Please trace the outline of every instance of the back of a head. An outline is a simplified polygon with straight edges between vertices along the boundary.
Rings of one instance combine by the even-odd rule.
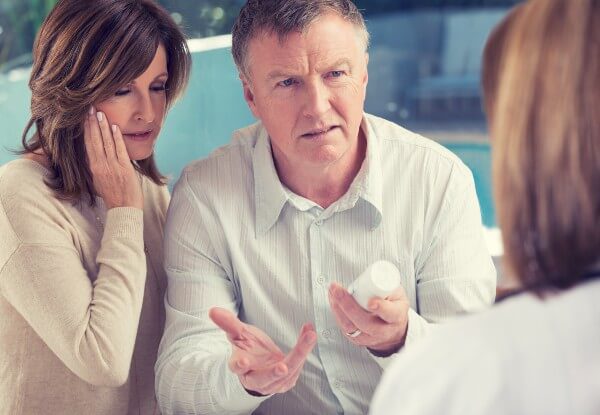
[[[488,37],[483,51],[481,80],[481,84],[484,94],[484,108],[489,122],[491,123],[491,116],[493,113],[493,107],[497,99],[499,78],[501,74],[501,67],[502,53],[504,49],[508,33],[518,14],[523,3],[513,7],[500,22],[493,29]]]
[[[510,21],[493,42],[502,48],[498,53],[486,52],[486,59],[497,59],[496,82],[489,72],[486,86],[485,78],[486,106],[490,110],[491,132],[494,142],[493,161],[495,195],[505,248],[505,258],[509,271],[527,287],[544,287],[567,288],[579,282],[584,274],[600,257],[600,96],[598,89],[600,78],[600,0],[530,0],[509,16]]]
[[[353,24],[357,29],[357,34],[363,42],[366,50],[369,42],[369,37],[364,20],[360,12],[350,0],[248,0],[241,10],[232,29],[232,52],[234,60],[241,74],[247,77],[249,64],[247,52],[249,48],[250,41],[256,37],[265,33],[277,35],[281,41],[290,33],[303,32],[316,20],[322,15],[329,13],[336,13]]]

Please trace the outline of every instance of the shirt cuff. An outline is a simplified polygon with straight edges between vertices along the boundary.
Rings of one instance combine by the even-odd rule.
[[[418,314],[411,308],[408,310],[408,323],[407,332],[404,344],[398,352],[385,357],[379,357],[370,353],[371,356],[382,369],[386,369],[393,360],[394,357],[403,349],[410,346],[426,335],[430,328],[430,323]]]
[[[241,383],[237,375],[229,370],[227,358],[221,361],[221,373],[225,373],[226,379],[229,379],[226,383],[227,390],[222,396],[226,397],[226,399],[218,405],[226,411],[229,412],[251,412],[261,404],[264,401],[273,395],[263,396],[253,396],[248,393]]]

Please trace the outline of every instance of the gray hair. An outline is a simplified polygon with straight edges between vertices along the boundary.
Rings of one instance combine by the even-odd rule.
[[[349,0],[248,0],[242,8],[232,29],[232,55],[240,73],[247,78],[248,72],[248,62],[247,51],[251,40],[257,36],[264,33],[277,35],[282,42],[288,34],[299,32],[302,33],[316,20],[321,16],[329,12],[335,13],[353,24],[357,29],[359,37],[364,42],[365,52],[369,44],[369,35],[362,15],[355,5]]]

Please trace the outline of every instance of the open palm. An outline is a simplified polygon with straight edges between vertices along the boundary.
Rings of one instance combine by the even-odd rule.
[[[219,308],[212,308],[208,314],[216,325],[226,332],[227,336],[233,347],[233,352],[229,362],[229,367],[232,372],[237,374],[244,388],[253,394],[267,395],[285,392],[294,387],[307,357],[316,343],[316,334],[311,324],[305,324],[302,328],[296,345],[286,356],[270,337],[257,327],[241,322],[232,312]]]

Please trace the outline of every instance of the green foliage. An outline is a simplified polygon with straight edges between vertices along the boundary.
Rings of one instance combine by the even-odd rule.
[[[0,60],[0,72],[4,64],[9,63],[4,69],[22,62],[28,64],[35,36],[44,19],[58,0],[0,0]],[[184,0],[157,0],[168,10],[190,38],[211,36],[229,33],[235,18],[245,0],[200,0],[196,1]]]
[[[31,52],[36,33],[46,16],[54,6],[58,0],[3,0],[0,4],[0,26],[3,30],[0,34],[0,71],[5,63],[12,60],[21,61],[26,61]]]
[[[245,0],[202,0],[198,1],[182,0],[159,0],[157,1],[173,14],[177,22],[181,19],[180,24],[188,37],[195,38],[212,36],[229,33],[242,5],[245,3]]]
[[[0,68],[1,72],[3,65],[12,60],[11,66],[21,61],[27,63],[36,34],[45,17],[58,0],[0,0]],[[172,15],[190,38],[205,37],[229,33],[236,17],[245,0],[158,0]],[[421,9],[425,8],[488,7],[509,6],[517,3],[522,0],[355,0],[356,5],[367,15],[402,10]]]

